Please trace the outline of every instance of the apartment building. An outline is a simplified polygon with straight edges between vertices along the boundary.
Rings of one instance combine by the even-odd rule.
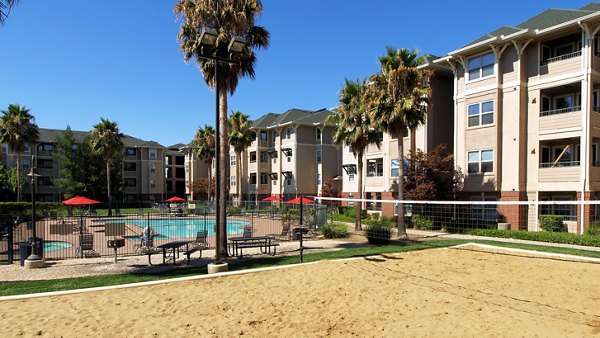
[[[600,190],[600,163],[599,159],[600,129],[600,47],[598,35],[600,28],[600,3],[591,3],[581,8],[569,10],[549,9],[517,25],[502,27],[435,61],[435,64],[450,66],[454,76],[454,150],[457,166],[465,175],[462,198],[475,200],[525,201],[598,199]],[[498,212],[515,229],[530,229],[538,213],[562,214],[568,222],[570,231],[580,233],[592,215],[591,207],[579,208],[573,205],[560,208],[549,205],[539,210],[500,205]]]
[[[124,195],[125,201],[142,201],[161,200],[164,194],[165,180],[164,174],[165,170],[164,165],[165,147],[153,141],[146,141],[126,135],[123,139],[124,147],[123,165]],[[22,170],[28,172],[31,167],[32,154],[36,162],[36,170],[39,175],[37,179],[37,196],[39,201],[61,201],[63,192],[59,189],[53,186],[52,179],[60,177],[60,165],[53,155],[56,146],[55,141],[65,130],[39,128],[40,139],[36,145],[27,145],[21,159]],[[3,163],[10,169],[16,165],[16,156],[6,144],[2,144],[1,150]],[[73,131],[75,142],[80,144],[90,133],[86,131]],[[30,200],[29,189],[29,183],[26,179],[23,186],[24,200]]]
[[[418,149],[426,152],[430,151],[438,145],[443,144],[450,153],[453,149],[453,107],[452,102],[453,80],[453,74],[448,66],[443,64],[429,62],[421,67],[430,69],[432,73],[430,80],[431,94],[424,124],[415,130],[414,136],[410,134],[402,140],[406,158],[410,150],[414,151]],[[370,213],[376,212],[390,217],[398,213],[394,204],[379,202],[383,200],[391,200],[398,199],[399,166],[400,162],[398,154],[398,139],[387,133],[383,133],[381,146],[369,145],[366,150],[363,162],[363,198],[373,200],[373,201],[362,205]],[[342,156],[343,170],[342,181],[343,189],[341,194],[343,198],[359,198],[358,194],[357,161],[349,146],[344,146]],[[344,206],[353,206],[353,203],[343,203]],[[411,143],[413,144],[415,149],[411,149]],[[436,58],[430,58],[431,62]]]
[[[242,162],[238,162],[232,148],[230,152],[230,192],[233,202],[240,200],[235,191],[239,183],[243,201],[255,202],[272,195],[288,200],[300,195],[321,195],[323,184],[326,180],[335,178],[341,175],[341,149],[335,146],[332,141],[333,126],[326,123],[327,117],[334,113],[325,109],[314,111],[291,109],[281,114],[269,113],[253,121],[251,129],[254,133],[254,141],[242,154]],[[241,178],[237,178],[237,166],[240,166]]]
[[[183,143],[178,143],[167,148],[165,155],[165,177],[166,183],[165,192],[168,198],[175,196],[184,197],[187,191],[186,188],[185,154],[181,149],[185,147]]]

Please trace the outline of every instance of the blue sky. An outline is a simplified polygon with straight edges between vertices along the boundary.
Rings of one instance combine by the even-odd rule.
[[[103,117],[117,122],[122,132],[146,140],[154,140],[166,146],[189,142],[200,125],[214,124],[215,94],[204,83],[195,62],[184,63],[176,37],[180,25],[172,11],[175,1],[127,0],[23,0],[11,12],[7,22],[0,30],[0,110],[5,110],[12,103],[28,106],[40,127],[63,129],[69,124],[73,130],[89,130]],[[416,48],[425,53],[444,55],[503,25],[515,25],[549,8],[580,8],[591,1],[568,0],[440,1],[365,0],[263,0],[264,13],[257,22],[271,32],[271,47],[259,52],[255,80],[243,79],[229,102],[229,110],[240,110],[254,119],[270,112],[280,113],[292,108],[313,110],[335,107],[345,78],[363,78],[378,71],[377,57],[383,54],[386,46]]]

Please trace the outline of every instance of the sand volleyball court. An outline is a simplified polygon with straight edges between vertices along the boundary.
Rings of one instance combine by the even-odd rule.
[[[490,251],[484,248],[466,247],[460,249],[446,248],[340,261],[326,261],[290,268],[239,275],[138,287],[18,300],[0,301],[0,336],[75,336],[136,337],[153,336],[176,337],[203,336],[359,336],[363,337],[406,336],[582,336],[600,335],[600,295],[597,290],[600,264],[547,258],[542,255],[513,254],[504,250]]]

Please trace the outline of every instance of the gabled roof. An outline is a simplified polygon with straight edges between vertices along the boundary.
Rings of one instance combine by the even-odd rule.
[[[148,141],[142,140],[128,135],[124,135],[123,142],[125,147],[144,148],[166,148],[155,141]],[[44,143],[54,143],[57,137],[62,135],[62,133],[66,130],[56,129],[38,128],[40,136],[39,142]],[[79,143],[83,141],[86,137],[90,135],[90,131],[82,131],[72,130],[75,141]]]
[[[514,26],[503,26],[469,43],[458,51],[461,51],[470,47],[474,47],[479,43],[493,38],[497,38],[517,33],[517,32],[529,30],[531,32],[539,31],[551,28],[595,13],[600,12],[600,2],[593,2],[579,9],[549,9],[531,18],[526,20],[519,24]]]
[[[293,124],[312,125],[325,123],[327,117],[334,113],[328,110],[322,109],[317,111],[301,110],[303,109],[292,108],[281,114],[269,113],[252,122],[252,129],[265,129],[281,127],[281,126]]]

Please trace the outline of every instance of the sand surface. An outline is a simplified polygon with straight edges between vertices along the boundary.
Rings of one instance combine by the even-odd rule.
[[[363,337],[434,336],[585,336],[600,335],[600,294],[597,289],[600,264],[586,263],[485,252],[465,249],[433,249],[401,254],[341,261],[326,261],[291,268],[240,275],[105,291],[0,302],[0,336],[61,336],[138,337],[153,336],[176,337],[203,336],[303,336],[358,336]]]

